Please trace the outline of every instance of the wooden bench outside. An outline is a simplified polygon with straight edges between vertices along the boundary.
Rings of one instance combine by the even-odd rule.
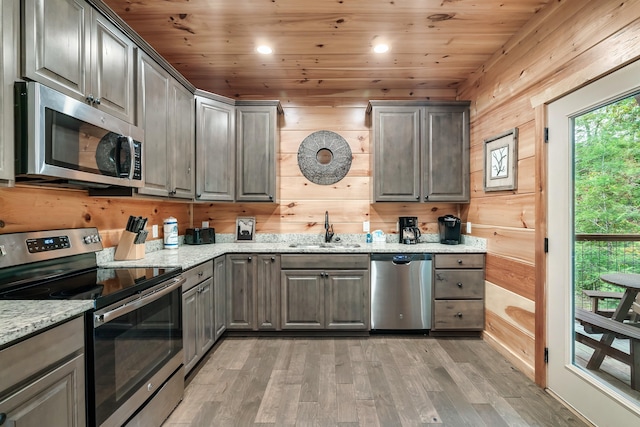
[[[611,333],[617,338],[626,339],[630,339],[630,351],[628,354],[605,343],[603,343],[585,334],[580,331],[576,331],[576,340],[596,350],[600,349],[606,355],[630,366],[631,386],[634,390],[640,390],[640,328],[635,326],[616,321],[593,312],[576,307],[575,314],[575,318],[585,326],[590,326],[596,328],[603,333]],[[597,369],[600,367],[590,367],[588,363],[587,368],[592,369]]]
[[[612,317],[613,313],[616,309],[600,309],[599,305],[600,301],[609,299],[620,301],[625,293],[621,292],[601,291],[589,290],[582,290],[583,294],[590,298],[592,303],[592,312],[599,314],[606,317]],[[636,301],[625,318],[626,320],[631,319],[635,321],[640,311],[640,304]],[[586,330],[590,333],[598,333],[595,331]]]

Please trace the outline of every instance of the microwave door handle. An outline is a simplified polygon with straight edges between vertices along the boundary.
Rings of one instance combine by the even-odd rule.
[[[130,160],[128,179],[133,179],[134,175],[135,163],[135,146],[133,138],[131,136],[127,136],[128,146],[129,146]]]

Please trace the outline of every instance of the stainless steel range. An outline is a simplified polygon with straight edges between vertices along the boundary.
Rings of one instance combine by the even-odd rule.
[[[101,268],[97,266],[95,253],[103,249],[97,228],[83,228],[7,234],[0,235],[0,299],[89,299],[94,301],[94,310],[85,314],[87,377],[87,426],[160,425],[181,399],[184,390],[181,297],[181,268]]]

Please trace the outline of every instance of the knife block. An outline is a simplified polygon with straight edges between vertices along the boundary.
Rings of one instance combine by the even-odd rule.
[[[123,233],[117,247],[114,257],[115,260],[135,260],[144,258],[145,252],[145,244],[134,244],[134,241],[137,235],[138,234],[127,231],[123,231]]]

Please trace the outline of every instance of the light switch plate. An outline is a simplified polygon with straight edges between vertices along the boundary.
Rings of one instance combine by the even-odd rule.
[[[472,232],[472,226],[471,222],[467,222],[466,225],[466,232],[467,234],[471,234]]]
[[[363,232],[370,232],[370,222],[368,221],[363,221]]]
[[[152,225],[152,238],[158,238],[158,225]]]
[[[202,228],[209,228],[209,221],[202,221]]]

